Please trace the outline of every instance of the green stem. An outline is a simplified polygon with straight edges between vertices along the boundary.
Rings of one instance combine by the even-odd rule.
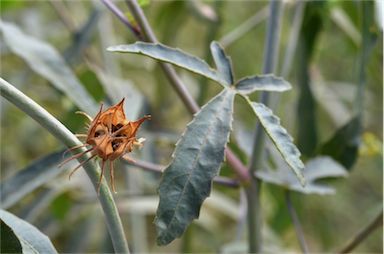
[[[372,22],[372,11],[370,11],[370,8],[373,8],[369,2],[361,2],[361,15],[362,23],[361,21],[362,39],[361,50],[359,59],[358,72],[358,85],[356,91],[354,107],[354,113],[360,117],[360,121],[362,121],[362,118],[364,106],[364,92],[366,84],[366,68],[371,47],[370,43],[372,43],[370,36],[369,28]]]
[[[306,243],[303,230],[302,229],[301,224],[299,220],[298,216],[294,207],[291,200],[291,197],[290,193],[292,193],[288,190],[286,190],[285,193],[285,200],[287,205],[288,211],[295,229],[296,233],[299,243],[301,249],[304,254],[305,254],[309,253],[307,244]]]
[[[267,5],[266,7],[264,7],[255,14],[249,18],[241,24],[240,24],[231,31],[218,40],[219,41],[222,47],[226,48],[246,34],[253,29],[267,18],[268,18],[269,13],[269,9]]]
[[[365,227],[360,231],[348,242],[346,244],[338,253],[349,253],[355,248],[362,242],[373,232],[378,228],[383,225],[383,211],[381,211],[373,221],[372,221]]]
[[[0,77],[0,88],[1,96],[8,100],[32,118],[68,147],[71,147],[82,144],[65,126],[43,108],[27,96],[3,79]],[[128,245],[125,236],[122,224],[112,195],[105,180],[103,179],[100,190],[99,200],[105,215],[107,225],[113,244],[115,252],[120,253],[129,253]],[[89,162],[82,165],[91,180],[96,190],[99,179],[99,171],[97,166],[93,162]],[[89,158],[89,155],[84,155],[79,158],[80,163]],[[86,149],[78,149],[83,151]]]
[[[258,253],[262,251],[261,222],[262,224],[260,201],[261,182],[257,179],[254,176],[247,190],[248,210],[248,220],[249,242],[249,253]],[[268,23],[267,35],[265,45],[266,45],[264,59],[263,73],[273,73],[277,62],[278,52],[278,46],[280,30],[280,24],[282,8],[282,1],[270,1],[270,13]],[[250,162],[249,171],[253,177],[255,171],[263,166],[263,154],[265,147],[265,134],[260,123],[256,125],[255,139],[253,145],[253,150]],[[269,101],[269,92],[263,92],[260,99],[263,104],[268,105]]]

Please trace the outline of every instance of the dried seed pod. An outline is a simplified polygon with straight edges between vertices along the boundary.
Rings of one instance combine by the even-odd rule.
[[[69,176],[71,177],[72,174],[86,162],[97,156],[102,159],[100,179],[98,185],[98,192],[99,194],[100,185],[104,171],[105,162],[109,160],[110,168],[110,176],[112,189],[115,193],[114,178],[114,172],[113,161],[130,152],[133,150],[134,145],[141,146],[144,139],[136,140],[136,133],[142,123],[150,118],[149,114],[136,121],[132,122],[127,119],[126,118],[123,107],[124,103],[124,98],[119,103],[107,109],[103,113],[102,109],[103,105],[101,105],[99,112],[93,119],[85,113],[79,112],[92,121],[87,131],[85,144],[71,148],[70,150],[76,149],[85,146],[90,146],[92,147],[83,152],[75,155],[67,159],[60,164],[61,166],[71,160],[78,158],[91,151],[92,156],[72,170]]]

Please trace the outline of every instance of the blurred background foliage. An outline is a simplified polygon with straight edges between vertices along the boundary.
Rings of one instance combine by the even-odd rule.
[[[363,32],[363,6],[361,1],[329,1],[308,2],[284,1],[277,73],[293,84],[293,89],[277,98],[272,107],[302,152],[305,161],[319,154],[329,154],[348,168],[349,176],[344,179],[323,180],[335,189],[334,195],[308,195],[297,193],[291,194],[311,252],[332,252],[340,248],[348,239],[376,216],[382,208],[383,164],[382,158],[383,122],[383,24],[379,1],[369,2],[367,10],[372,20]],[[143,100],[131,98],[126,109],[139,105],[138,115],[151,113],[152,119],[138,134],[148,139],[143,149],[134,153],[132,157],[163,165],[169,163],[174,145],[191,117],[157,65],[153,60],[133,55],[117,55],[106,52],[106,46],[130,43],[136,41],[130,32],[104,5],[96,1],[13,1],[1,0],[1,19],[16,25],[25,33],[49,44],[58,50],[95,102],[115,103],[119,98],[112,98],[106,89],[111,81],[118,87],[129,86],[142,96]],[[236,78],[262,72],[268,1],[148,1],[140,3],[161,43],[184,50],[213,64],[209,51],[209,44],[213,39],[222,44],[232,60]],[[214,191],[203,207],[199,219],[193,223],[182,238],[165,247],[156,247],[153,220],[158,201],[156,191],[160,176],[120,163],[116,167],[118,193],[115,197],[123,222],[130,246],[134,252],[244,252],[247,247],[244,192],[239,189],[232,189],[214,184]],[[68,182],[68,173],[72,164],[59,171],[44,184],[32,189],[7,209],[33,224],[48,235],[59,252],[111,252],[112,247],[102,214],[93,189],[84,173],[80,171]],[[36,123],[6,101],[1,100],[1,185],[38,159],[63,149],[62,145]],[[1,39],[1,76],[40,104],[75,133],[84,133],[85,119],[75,113],[78,109],[65,94],[36,72]],[[267,251],[300,251],[284,199],[284,188],[264,183],[262,187],[263,236]],[[230,146],[247,164],[247,149],[256,121],[242,100],[236,100],[235,119]],[[220,86],[191,73],[178,69],[179,74],[196,100],[202,105],[220,91]],[[376,231],[357,248],[355,252],[369,252],[382,253],[382,229]],[[119,1],[115,4],[121,8],[129,20],[134,21],[124,2]],[[235,176],[226,164],[222,166],[221,175]],[[359,120],[352,120],[356,113],[362,111]],[[363,107],[355,108],[361,98]],[[362,52],[366,52],[366,58],[361,57]],[[120,96],[131,96],[129,92]]]

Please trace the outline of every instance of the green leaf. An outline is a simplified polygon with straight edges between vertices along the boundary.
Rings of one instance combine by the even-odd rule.
[[[193,121],[189,123],[186,130],[178,142],[173,155],[173,160],[169,166],[165,169],[159,189],[160,202],[157,211],[155,222],[157,229],[157,243],[160,245],[165,245],[181,235],[192,220],[199,216],[199,211],[203,201],[210,195],[212,180],[218,173],[220,166],[224,159],[224,150],[229,138],[231,127],[233,108],[233,103],[235,92],[231,89],[226,89],[205,105],[196,115]]]
[[[0,221],[0,236],[1,240],[0,249],[0,253],[22,253],[22,247],[17,237],[9,226],[2,221]]]
[[[272,110],[266,107],[263,103],[250,102],[253,110],[260,121],[263,127],[285,160],[294,172],[302,185],[305,186],[305,180],[302,174],[303,168],[304,170],[304,165],[300,158],[300,152],[297,148],[293,143],[293,139],[287,132],[280,124],[280,119],[273,114]]]
[[[234,80],[232,67],[231,60],[225,53],[223,49],[218,43],[218,42],[213,41],[210,46],[211,52],[216,66],[219,73],[222,77],[222,79],[226,81],[226,85],[230,85],[234,83]]]
[[[298,48],[297,53],[297,61],[298,65],[297,70],[297,82],[299,95],[297,107],[297,143],[300,150],[305,156],[309,157],[313,155],[318,144],[318,133],[317,129],[319,125],[317,122],[316,113],[316,105],[312,91],[311,84],[311,79],[309,67],[313,58],[319,36],[324,24],[324,20],[328,20],[327,8],[328,2],[326,1],[309,1],[306,5],[304,11],[304,15],[300,31]]]
[[[107,48],[107,50],[112,52],[129,53],[141,54],[152,58],[161,61],[170,63],[190,71],[204,76],[221,84],[226,84],[226,81],[218,74],[216,70],[212,69],[206,62],[196,57],[191,55],[184,52],[179,49],[171,48],[161,44],[148,43],[142,42],[137,42],[133,44],[112,46]]]
[[[58,253],[54,247],[48,237],[41,232],[35,227],[27,222],[4,210],[0,210],[0,219],[12,230],[14,234],[18,239],[22,247],[22,253]],[[7,244],[6,242],[2,242],[2,244]]]
[[[50,154],[34,162],[25,168],[19,171],[13,176],[8,179],[4,179],[1,183],[0,188],[0,194],[1,208],[5,209],[13,205],[25,196],[37,188],[55,177],[62,171],[57,166],[58,162],[63,159],[63,151],[59,151]]]
[[[256,91],[266,91],[283,92],[291,89],[292,88],[290,84],[290,83],[279,77],[277,77],[272,74],[269,74],[265,75],[260,75],[249,77],[244,78],[238,81],[235,86],[238,91],[243,94],[248,94],[252,93]]]
[[[34,71],[48,80],[59,90],[65,94],[82,110],[92,115],[97,113],[98,106],[94,100],[93,100],[63,59],[57,50],[47,43],[24,33],[16,26],[10,23],[0,21],[0,29],[3,33],[4,40],[6,44],[12,52],[23,58]]]
[[[150,5],[151,1],[152,0],[138,0],[138,3],[140,7],[145,7]]]
[[[335,190],[331,187],[320,184],[315,183],[315,181],[326,178],[345,177],[349,174],[344,168],[344,167],[329,157],[317,157],[309,161],[308,161],[303,172],[303,176],[304,175],[307,182],[305,187],[303,187],[298,183],[294,174],[286,167],[280,167],[274,171],[268,170],[270,171],[261,170],[255,172],[255,175],[262,180],[268,183],[274,184],[288,189],[306,194],[320,194],[318,195],[334,194]]]
[[[357,158],[358,154],[358,149],[360,142],[360,137],[362,129],[361,123],[361,119],[359,117],[355,117],[335,132],[332,138],[329,139],[320,149],[320,153],[324,155],[329,155],[348,169],[351,169],[355,162]]]

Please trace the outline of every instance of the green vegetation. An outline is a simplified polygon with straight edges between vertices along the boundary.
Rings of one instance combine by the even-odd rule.
[[[379,1],[315,1],[311,2],[249,1],[80,1],[6,1],[0,1],[1,59],[0,88],[2,99],[1,130],[1,252],[74,253],[98,252],[102,253],[215,252],[231,253],[260,252],[359,252],[382,253],[383,175],[383,24],[378,17]],[[88,162],[68,180],[69,171],[91,156],[85,155],[59,168],[60,162],[69,157],[64,151],[82,143],[75,134],[86,133],[86,120],[74,112],[81,110],[93,117],[99,111],[101,101],[107,108],[125,97],[125,116],[132,121],[150,113],[152,120],[144,123],[137,136],[145,138],[144,146],[128,154],[134,161],[122,157],[115,162],[116,195],[109,190],[109,174],[104,174],[99,196],[96,190],[100,175],[99,160]],[[87,150],[79,147],[76,152]]]

